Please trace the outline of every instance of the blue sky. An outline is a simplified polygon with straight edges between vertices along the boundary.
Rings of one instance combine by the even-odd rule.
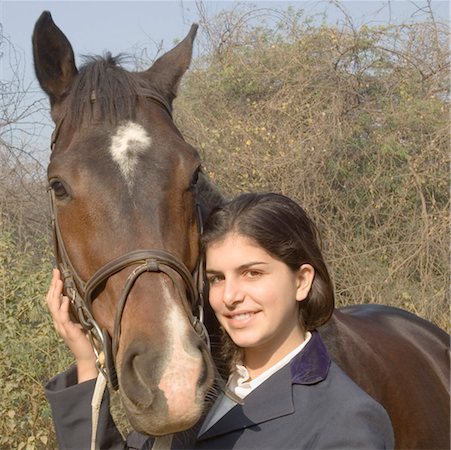
[[[20,1],[2,1],[0,3],[0,21],[3,26],[3,32],[11,41],[23,56],[27,79],[33,77],[31,57],[31,35],[35,21],[43,10],[50,10],[55,21],[71,41],[76,55],[91,54],[99,54],[108,49],[114,54],[122,52],[132,53],[145,46],[150,53],[156,51],[157,44],[161,42],[166,50],[172,47],[175,39],[184,37],[192,22],[199,20],[195,2],[182,0],[166,1]],[[390,17],[392,21],[409,20],[424,2],[398,1],[345,1],[341,2],[358,24],[366,22],[388,22]],[[304,9],[308,15],[326,10],[331,21],[338,20],[342,17],[336,7],[326,1],[299,1],[246,1],[240,3],[249,3],[257,6],[285,10],[289,5]],[[203,1],[210,17],[225,9],[231,9],[236,5],[236,1]],[[448,17],[449,6],[447,1],[432,0],[432,5],[439,17]],[[412,17],[419,17],[418,13]]]
[[[198,21],[198,9],[195,2],[182,0],[165,1],[39,1],[0,0],[0,21],[3,33],[15,47],[21,73],[26,85],[31,83],[30,96],[43,96],[35,81],[31,53],[31,35],[35,22],[43,10],[50,10],[55,21],[72,43],[76,57],[87,54],[100,54],[107,50],[115,54],[124,52],[135,54],[142,49],[147,49],[147,56],[154,57],[159,44],[162,43],[164,51],[170,49],[176,40],[184,37],[192,23]],[[341,2],[353,19],[356,25],[394,22],[422,19],[418,9],[427,3],[423,1],[370,1],[345,1]],[[286,10],[289,5],[304,9],[306,16],[326,11],[330,22],[343,21],[343,16],[335,6],[328,1],[244,1],[240,2],[258,7]],[[232,9],[237,5],[237,1],[203,1],[203,5],[210,17],[225,9]],[[10,79],[10,70],[9,47],[3,43],[0,62],[0,75],[3,82]],[[432,5],[437,18],[449,20],[449,6],[447,1],[433,0]],[[49,134],[51,130],[50,125],[43,135]]]

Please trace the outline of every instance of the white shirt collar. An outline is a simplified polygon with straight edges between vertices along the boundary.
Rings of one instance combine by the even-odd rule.
[[[291,361],[305,346],[311,338],[311,333],[307,331],[305,339],[302,344],[301,344],[272,366],[253,380],[250,379],[249,373],[245,366],[241,364],[237,364],[235,370],[231,374],[228,381],[228,388],[238,396],[243,399],[258,386],[261,384],[272,375]]]

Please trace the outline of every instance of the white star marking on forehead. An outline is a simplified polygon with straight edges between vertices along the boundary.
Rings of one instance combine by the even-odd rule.
[[[149,148],[152,142],[151,138],[142,126],[133,122],[128,122],[118,127],[114,136],[113,136],[110,150],[113,160],[117,163],[123,176],[129,187],[133,186],[134,177],[134,173],[138,160],[139,155]]]

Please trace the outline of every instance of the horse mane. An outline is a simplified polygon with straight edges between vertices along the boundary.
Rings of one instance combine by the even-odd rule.
[[[208,217],[212,210],[223,205],[225,201],[222,195],[214,184],[209,180],[207,175],[202,171],[200,171],[197,186],[199,198],[201,202],[202,207],[203,219],[205,221],[207,217]]]
[[[68,95],[67,109],[66,113],[71,123],[81,126],[82,123],[99,121],[113,125],[128,120],[134,120],[137,103],[138,82],[136,76],[123,68],[121,64],[125,59],[124,55],[112,56],[109,52],[102,56],[84,56],[84,63],[80,68]]]

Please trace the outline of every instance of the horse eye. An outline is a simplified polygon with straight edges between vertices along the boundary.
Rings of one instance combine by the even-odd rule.
[[[201,171],[201,167],[198,167],[194,173],[193,173],[190,184],[190,188],[193,188],[197,184],[199,176],[199,174]]]
[[[65,198],[68,194],[66,189],[64,185],[61,181],[55,180],[51,182],[50,181],[50,186],[53,191],[54,191],[55,197],[59,198],[60,199]]]

